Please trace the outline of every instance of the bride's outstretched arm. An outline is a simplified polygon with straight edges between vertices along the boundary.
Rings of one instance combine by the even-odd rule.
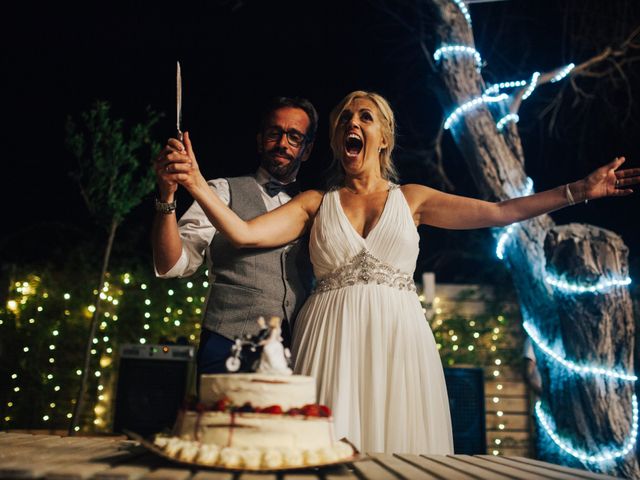
[[[322,196],[321,192],[310,190],[300,194],[286,204],[272,211],[248,221],[243,220],[221,201],[200,173],[188,132],[184,132],[184,149],[178,141],[170,141],[168,145],[175,150],[167,156],[167,162],[164,168],[167,180],[176,182],[186,188],[201,207],[213,225],[237,247],[274,247],[284,245],[301,236],[310,226],[319,207]]]
[[[625,196],[634,192],[630,187],[640,183],[640,168],[617,170],[626,159],[620,157],[594,171],[584,179],[535,194],[494,203],[445,193],[419,185],[405,185],[403,189],[417,223],[452,229],[468,229],[499,226],[504,226],[550,212],[580,202],[610,196]]]

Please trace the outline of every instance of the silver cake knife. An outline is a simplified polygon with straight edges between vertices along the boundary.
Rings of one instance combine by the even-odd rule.
[[[181,70],[180,63],[181,62],[177,61],[176,76],[176,123],[178,139],[182,142],[183,140],[183,133],[181,129],[182,113],[182,87]]]

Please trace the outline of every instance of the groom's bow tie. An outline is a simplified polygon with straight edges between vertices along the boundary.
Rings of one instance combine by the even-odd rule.
[[[273,180],[269,180],[264,186],[265,190],[270,197],[274,197],[275,196],[282,191],[286,192],[291,197],[295,196],[300,191],[299,186],[295,181],[285,185],[279,182]]]

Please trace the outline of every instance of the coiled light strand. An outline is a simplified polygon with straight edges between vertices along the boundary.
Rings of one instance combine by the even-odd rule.
[[[516,113],[511,113],[504,116],[497,122],[496,126],[499,131],[502,131],[504,127],[508,122],[512,122],[516,123],[519,121],[519,117]]]
[[[526,100],[532,94],[535,89],[537,85],[538,80],[540,76],[540,72],[534,72],[529,83],[529,85],[525,91],[523,95],[522,100]]]
[[[583,450],[572,447],[568,441],[564,440],[556,433],[551,425],[552,421],[548,415],[544,412],[540,400],[535,404],[535,412],[537,417],[547,434],[554,442],[558,447],[568,454],[585,462],[596,463],[614,460],[614,459],[626,456],[634,447],[637,439],[638,429],[638,407],[636,395],[632,395],[632,426],[631,433],[620,449],[605,451],[607,453],[603,453],[596,455],[591,455]]]
[[[556,75],[550,80],[551,84],[559,81],[563,79],[575,68],[575,63],[571,63],[566,66]]]
[[[445,46],[438,48],[435,52],[433,56],[434,60],[438,62],[444,57],[448,55],[466,55],[473,56],[475,61],[476,66],[479,70],[482,65],[482,59],[480,54],[475,48],[461,45],[445,45]]]
[[[464,1],[460,0],[453,0],[453,1],[459,8],[463,14],[469,25],[472,23],[470,14],[468,9]]]
[[[518,223],[516,223],[508,226],[503,232],[500,236],[497,242],[496,247],[496,255],[500,260],[504,260],[504,253],[506,244]],[[526,196],[530,195],[533,191],[533,180],[529,177],[527,177],[525,184],[521,192],[518,196]]]
[[[566,281],[558,277],[549,274],[545,276],[545,282],[565,292],[576,293],[601,293],[617,286],[626,286],[632,283],[631,277],[600,279],[597,283],[589,285],[572,283]]]
[[[529,83],[525,80],[515,81],[503,82],[496,84],[491,85],[490,87],[485,90],[485,94],[490,95],[494,95],[499,93],[502,89],[522,87]]]
[[[530,321],[524,321],[523,327],[529,336],[543,352],[568,369],[579,374],[602,375],[608,377],[626,381],[631,381],[636,382],[637,376],[633,374],[618,371],[606,368],[593,366],[579,365],[569,360],[567,360],[561,355],[548,346],[546,342],[541,339],[541,336]]]
[[[449,129],[453,124],[458,122],[465,114],[472,110],[474,110],[483,104],[494,103],[506,100],[509,96],[505,94],[501,94],[495,97],[493,96],[483,95],[466,102],[462,105],[456,108],[447,118],[444,123],[444,129]]]

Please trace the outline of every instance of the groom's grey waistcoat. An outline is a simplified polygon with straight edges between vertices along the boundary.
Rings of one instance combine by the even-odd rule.
[[[256,334],[259,329],[256,321],[259,316],[263,316],[268,320],[272,315],[288,320],[291,329],[296,315],[311,290],[312,275],[308,251],[308,242],[306,236],[283,247],[265,249],[235,248],[224,235],[217,231],[209,247],[215,278],[210,288],[204,320],[204,327],[230,338],[246,334]],[[254,177],[228,178],[230,194],[229,206],[242,220],[248,220],[267,212],[258,183]]]

